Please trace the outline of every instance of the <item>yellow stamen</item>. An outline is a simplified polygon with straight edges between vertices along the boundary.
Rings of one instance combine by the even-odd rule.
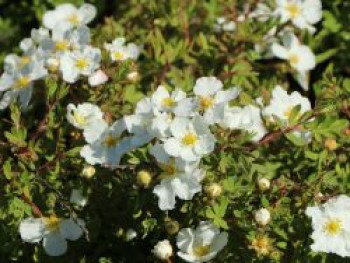
[[[119,139],[118,137],[112,134],[110,134],[104,139],[103,143],[106,147],[110,148],[116,146],[117,142],[118,144]]]
[[[68,41],[62,40],[64,41],[58,41],[55,43],[55,47],[56,51],[64,51],[68,50],[69,46],[69,45]]]
[[[270,250],[271,250],[271,246],[269,238],[265,236],[261,236],[254,239],[251,244],[251,248],[255,250],[258,254],[259,255],[265,255],[269,254]]]
[[[300,60],[299,56],[294,54],[291,54],[289,57],[289,61],[292,66],[294,66],[298,64]]]
[[[205,110],[212,107],[214,103],[214,99],[210,97],[206,97],[202,96],[201,98],[200,96],[200,105],[201,109]]]
[[[210,246],[208,245],[203,245],[201,246],[197,246],[193,248],[193,254],[198,258],[205,256],[208,254],[209,254],[210,250]]]
[[[116,53],[115,51],[113,55],[115,59],[116,60],[123,60],[124,56],[124,54],[120,51],[116,51]]]
[[[169,97],[168,98],[164,98],[162,101],[162,105],[165,107],[170,107],[168,108],[176,106],[176,104],[177,104],[175,100]]]
[[[78,125],[83,126],[86,122],[86,120],[84,116],[83,115],[76,112],[73,115],[73,117],[75,121]]]
[[[19,77],[16,82],[16,88],[21,89],[26,88],[30,83],[31,82],[29,77],[27,76],[21,76],[23,77]]]
[[[86,68],[87,66],[88,68],[88,64],[89,64],[87,60],[84,58],[81,58],[77,59],[75,64],[78,69],[82,70]]]
[[[24,56],[22,58],[21,56],[20,63],[20,67],[24,67],[28,65],[30,62],[31,61],[30,57]]]
[[[324,224],[323,228],[326,233],[331,236],[334,236],[339,234],[342,230],[343,226],[341,220],[337,218],[333,218]]]
[[[58,231],[59,230],[59,226],[61,221],[62,220],[55,215],[51,215],[50,217],[45,217],[44,220],[46,227],[49,231],[54,232]]]
[[[298,17],[301,12],[301,10],[299,6],[297,4],[293,3],[289,3],[286,7],[286,10],[289,14],[292,19],[296,18],[297,17]]]
[[[182,139],[182,143],[188,146],[192,146],[196,143],[198,139],[196,135],[197,134],[191,133],[187,133]]]
[[[67,19],[67,21],[75,25],[79,25],[80,21],[80,20],[77,14],[74,14],[70,15]]]

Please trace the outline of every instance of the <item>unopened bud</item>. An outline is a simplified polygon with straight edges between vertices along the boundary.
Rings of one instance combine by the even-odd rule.
[[[86,167],[85,165],[82,171],[82,176],[88,179],[89,179],[95,175],[96,169],[95,170],[94,166],[90,165],[86,165]]]
[[[265,226],[270,222],[271,218],[270,212],[266,208],[262,208],[255,212],[254,218],[257,223],[262,226]]]
[[[97,70],[96,72],[91,75],[88,79],[89,85],[93,87],[101,85],[107,82],[108,81],[108,77],[105,73],[105,72],[101,70]]]
[[[177,233],[178,233],[180,227],[179,223],[175,220],[174,220],[169,219],[165,221],[165,228],[167,232],[169,235],[173,235]]]
[[[258,186],[260,191],[265,191],[269,189],[270,189],[271,184],[269,179],[265,178],[262,178],[258,180]]]
[[[142,170],[137,173],[137,183],[141,186],[145,188],[149,188],[148,187],[150,184],[152,180],[152,176],[149,172],[145,170]]]
[[[125,234],[125,237],[126,241],[130,241],[136,238],[137,236],[137,232],[133,229],[130,228],[129,230],[128,228]]]
[[[327,140],[326,138],[325,144],[324,142],[325,147],[331,151],[335,150],[337,147],[337,143],[335,139],[329,138]]]
[[[127,74],[127,79],[132,82],[136,82],[140,79],[140,75],[139,75],[138,71],[133,71]]]
[[[167,240],[162,240],[164,241],[159,241],[155,246],[152,252],[155,256],[157,258],[163,261],[167,261],[171,257],[173,253],[173,249],[169,241]]]
[[[209,185],[205,188],[205,190],[206,194],[212,198],[216,198],[220,196],[222,194],[223,190],[221,185],[217,183],[213,183]]]

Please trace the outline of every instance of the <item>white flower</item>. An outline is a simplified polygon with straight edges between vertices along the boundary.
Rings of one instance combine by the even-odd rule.
[[[157,258],[164,261],[168,260],[173,254],[173,249],[169,241],[170,240],[162,240],[164,241],[160,241],[154,246],[153,251],[152,251],[156,258]]]
[[[116,168],[119,164],[120,160],[124,154],[136,148],[141,146],[149,141],[148,135],[130,136],[123,136],[123,134],[126,130],[126,126],[123,119],[117,121],[111,126],[104,129],[97,139],[93,134],[89,134],[93,138],[87,137],[86,138],[87,141],[92,141],[92,143],[84,146],[80,152],[80,154],[90,165],[99,164],[112,168]]]
[[[263,3],[258,3],[256,9],[247,16],[250,18],[256,19],[261,22],[265,22],[270,18],[271,18],[273,14],[272,11],[269,6]]]
[[[195,229],[187,228],[180,230],[177,237],[177,245],[180,250],[177,255],[186,261],[195,263],[206,262],[216,257],[216,256],[226,245],[228,241],[228,235],[225,231],[220,233],[220,230],[210,222],[201,222],[199,226]]]
[[[227,90],[222,90],[223,85],[221,81],[215,77],[202,77],[197,80],[193,90],[196,97],[197,106],[200,113],[203,114],[204,119],[208,124],[212,124],[216,123],[222,119],[224,113],[224,109],[227,104],[232,100],[239,96],[240,90],[236,88],[232,88]]]
[[[316,60],[315,56],[312,51],[308,46],[300,44],[298,38],[294,34],[288,33],[283,36],[283,40],[284,46],[280,45],[281,44],[274,43],[271,48],[273,54],[277,57],[281,59],[287,60],[291,66],[293,68],[299,72],[303,72],[311,70],[315,68],[316,64]]]
[[[224,117],[220,125],[226,128],[233,129],[240,129],[245,130],[253,134],[252,141],[257,142],[263,138],[268,132],[261,117],[261,110],[257,107],[253,105],[247,105],[242,108],[238,107],[225,107]]]
[[[91,125],[95,122],[103,119],[103,113],[98,106],[95,105],[90,103],[86,103],[78,104],[76,107],[75,105],[70,103],[67,107],[67,112],[66,117],[69,122],[75,127],[79,129],[84,129]]]
[[[343,257],[350,257],[350,249],[349,245],[350,239],[350,197],[343,195],[331,199],[324,204],[319,206],[308,207],[306,210],[306,215],[311,217],[313,232],[311,236],[313,240],[313,244],[311,245],[311,249],[316,252],[334,253]]]
[[[68,24],[72,27],[76,27],[87,24],[93,20],[97,13],[96,9],[93,5],[89,4],[83,4],[78,10],[73,4],[68,3],[57,6],[55,10],[49,11],[46,12],[43,17],[43,23],[45,27],[52,30],[62,25],[63,23]]]
[[[306,112],[311,110],[311,104],[308,98],[302,96],[299,92],[295,91],[289,95],[286,90],[285,90],[280,86],[278,84],[272,92],[272,97],[270,101],[270,104],[263,109],[263,115],[270,117],[275,116],[285,123],[286,127],[288,124],[288,120],[290,116],[292,110],[295,106],[300,105],[300,115]]]
[[[82,191],[77,189],[73,189],[71,192],[70,198],[70,202],[82,207],[84,207],[87,203],[87,198],[82,195]]]
[[[136,238],[137,237],[137,233],[134,229],[130,228],[128,229],[127,229],[126,233],[125,237],[126,235],[126,240],[129,241],[130,241]]]
[[[26,56],[22,57],[16,55],[10,54],[5,59],[5,66],[4,64],[5,71],[0,78],[0,92],[4,92],[0,101],[0,110],[8,107],[10,103],[18,97],[21,104],[22,109],[26,109],[30,101],[32,95],[33,83],[35,81],[41,79],[47,75],[47,71],[44,67],[43,62]]]
[[[133,43],[129,43],[125,46],[126,41],[125,38],[117,38],[111,43],[105,43],[105,48],[110,52],[110,56],[112,61],[124,61],[128,59],[136,60],[138,57],[140,53],[140,47],[136,45]]]
[[[89,46],[85,46],[79,50],[75,50],[71,52],[67,52],[62,55],[60,59],[60,69],[63,75],[63,79],[69,83],[73,83],[77,81],[80,75],[89,76],[93,74],[100,66],[101,55],[101,51],[99,49]]]
[[[236,28],[236,23],[233,21],[226,21],[228,20],[224,17],[218,17],[214,26],[214,30],[217,32],[219,32],[223,31],[230,32],[234,31]]]
[[[265,208],[262,208],[255,212],[254,217],[255,220],[259,225],[264,226],[268,224],[271,220],[271,215],[269,211]]]
[[[295,91],[288,95],[287,91],[285,91],[282,87],[277,85],[272,92],[272,97],[270,101],[270,104],[263,109],[263,115],[269,118],[270,121],[274,122],[274,116],[278,118],[286,127],[289,126],[289,118],[291,114],[294,107],[300,104],[300,110],[298,115],[302,116],[301,115],[308,111],[312,110],[310,101],[305,97],[303,97],[300,93]],[[305,141],[311,141],[311,132],[307,131],[296,130],[292,133],[297,136],[305,139]],[[300,118],[297,115],[296,118]]]
[[[91,75],[88,79],[89,85],[93,87],[105,84],[108,80],[108,75],[107,77],[106,73],[101,70],[97,70],[96,72]]]
[[[55,216],[49,216],[51,217],[39,218],[29,218],[25,219],[21,222],[19,230],[22,240],[26,242],[33,243],[37,243],[43,240],[43,246],[47,254],[51,256],[59,256],[64,254],[67,250],[67,240],[75,241],[81,237],[83,233],[82,227],[86,224],[79,218],[76,223],[72,218],[68,219],[62,219]]]
[[[307,29],[310,33],[314,33],[316,29],[312,26],[318,22],[322,19],[322,4],[320,0],[276,0],[277,6],[276,11],[275,9],[275,14],[281,17],[281,22],[285,23],[290,20],[295,26],[301,29]]]
[[[269,189],[270,189],[271,183],[269,179],[265,178],[260,178],[258,181],[258,186],[260,191],[265,191]]]
[[[214,150],[216,139],[211,133],[207,125],[199,115],[192,120],[185,118],[176,118],[172,123],[170,127],[172,137],[164,140],[164,148],[166,152],[170,155],[175,157],[179,157],[185,161],[198,161],[204,155],[208,154]]]
[[[170,112],[177,116],[181,116],[185,117],[188,116],[193,115],[194,108],[194,104],[192,98],[186,98],[186,93],[178,88],[171,93],[170,94],[164,86],[159,86],[153,94],[151,98],[151,102],[155,109],[160,112]]]

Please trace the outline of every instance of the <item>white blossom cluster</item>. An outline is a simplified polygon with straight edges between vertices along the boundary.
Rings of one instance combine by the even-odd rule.
[[[103,84],[108,80],[107,75],[100,69],[101,55],[101,49],[91,46],[90,29],[86,26],[96,17],[96,8],[90,4],[84,4],[78,8],[71,4],[61,4],[54,10],[46,12],[43,17],[43,27],[32,30],[30,38],[23,39],[20,44],[22,55],[11,54],[6,57],[4,63],[4,72],[0,78],[0,110],[8,107],[11,102],[18,98],[21,105],[22,109],[26,109],[30,101],[35,81],[42,79],[49,74],[57,74],[61,75],[64,81],[71,84],[75,83],[83,77],[87,77],[90,86],[95,86]],[[126,44],[124,38],[117,38],[110,44],[106,43],[105,48],[110,52],[112,61],[120,61],[128,59],[137,59],[140,52],[140,47],[132,43]]]
[[[137,103],[134,113],[109,124],[104,118],[104,114],[98,106],[90,103],[68,104],[66,118],[74,127],[82,131],[86,144],[79,153],[89,165],[97,165],[113,169],[118,168],[124,155],[147,144],[149,152],[156,161],[161,171],[152,192],[158,197],[158,207],[164,211],[175,209],[176,199],[192,200],[195,195],[202,191],[202,181],[205,176],[205,170],[201,167],[203,158],[214,152],[217,139],[213,133],[215,126],[231,130],[243,130],[251,134],[250,139],[256,143],[263,139],[269,131],[268,123],[281,123],[285,129],[291,126],[290,117],[298,105],[297,119],[312,109],[310,101],[294,90],[290,95],[280,86],[276,86],[269,101],[265,102],[258,97],[252,105],[232,106],[242,90],[236,87],[224,89],[223,84],[217,77],[202,77],[197,79],[190,95],[186,93],[179,87],[170,92],[165,86],[159,86],[151,96],[143,98]],[[77,8],[71,4],[61,4],[55,10],[44,13],[43,22],[44,27],[32,30],[31,37],[20,42],[21,56],[10,54],[5,59],[4,73],[0,76],[0,110],[8,107],[10,103],[18,98],[23,109],[28,107],[35,81],[42,79],[49,74],[59,74],[65,82],[72,84],[84,77],[88,78],[90,86],[102,85],[108,81],[107,75],[100,69],[101,57],[101,50],[91,45],[89,28],[87,26],[96,16],[96,8],[88,3]],[[349,208],[350,198],[346,196],[340,196],[320,206],[309,207],[305,213],[312,218],[313,233],[311,237],[314,241],[312,250],[317,251],[335,253],[341,256],[349,256],[350,217],[348,212],[344,212],[344,208]],[[218,18],[214,28],[217,32],[226,31],[235,31],[238,23],[250,18],[262,21],[278,17],[282,24],[289,22],[299,29],[306,30],[312,35],[315,31],[314,25],[321,20],[322,8],[320,0],[276,0],[275,10],[264,4],[259,3],[256,10],[248,15],[242,15],[235,21]],[[80,219],[64,219],[52,215],[47,217],[23,219],[19,229],[23,242],[37,243],[43,240],[43,247],[48,255],[57,256],[64,254],[67,249],[67,240],[77,240],[82,236],[85,223]],[[201,222],[196,229],[188,228],[181,229],[177,236],[176,243],[179,250],[176,254],[187,262],[206,262],[212,260],[228,243],[228,233],[222,232],[210,222]],[[296,72],[298,80],[304,89],[308,90],[308,74],[316,65],[315,56],[309,47],[302,44],[293,32],[293,28],[286,28],[280,33],[273,27],[266,37],[271,55],[287,61]],[[121,62],[129,59],[136,60],[140,54],[140,47],[132,43],[126,43],[125,38],[120,37],[104,45],[113,62]],[[168,261],[173,256],[174,252],[169,239],[157,242],[152,252],[159,260]],[[262,208],[255,213],[254,218],[258,225],[264,227],[272,220],[269,210]],[[74,189],[69,200],[80,207],[86,206],[87,200],[79,190]],[[291,132],[308,143],[313,135],[305,129],[296,129]],[[267,190],[271,183],[265,177],[258,183],[261,191]],[[137,237],[137,233],[131,228],[126,239],[131,240]],[[88,166],[86,172],[90,177],[95,171],[92,166]],[[256,47],[259,52],[265,52]]]

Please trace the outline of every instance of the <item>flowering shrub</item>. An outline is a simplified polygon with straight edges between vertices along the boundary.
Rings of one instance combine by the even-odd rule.
[[[1,189],[0,218],[1,262],[221,262],[347,262],[350,252],[349,174],[350,126],[349,27],[350,4],[345,1],[296,0],[238,1],[178,1],[132,0],[110,5],[116,10],[109,9],[106,1],[58,3],[49,10],[45,2],[35,13],[40,19],[40,25],[29,31],[14,50],[10,35],[4,37],[9,48],[1,54],[3,67],[0,79],[0,173]]]

